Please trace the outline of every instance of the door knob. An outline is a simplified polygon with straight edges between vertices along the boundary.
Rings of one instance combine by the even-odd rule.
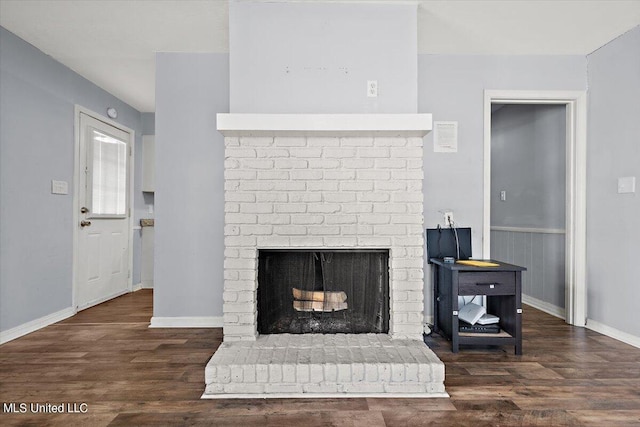
[[[86,207],[82,207],[80,210],[81,213],[85,214],[89,212],[89,209]]]
[[[82,227],[91,226],[91,221],[82,220],[80,223],[81,228]]]

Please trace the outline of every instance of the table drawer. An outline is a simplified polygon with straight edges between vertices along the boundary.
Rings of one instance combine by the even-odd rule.
[[[515,272],[460,272],[458,278],[459,289],[458,291],[459,295],[515,295]]]

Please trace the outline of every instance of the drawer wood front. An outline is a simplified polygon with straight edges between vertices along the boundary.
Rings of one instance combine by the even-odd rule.
[[[461,272],[458,277],[459,291],[459,295],[515,295],[515,272]]]

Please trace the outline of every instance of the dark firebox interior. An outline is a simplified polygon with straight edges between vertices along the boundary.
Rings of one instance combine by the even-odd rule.
[[[258,333],[263,334],[290,333],[296,334],[309,333],[389,333],[389,250],[259,250],[258,282]],[[303,291],[317,291],[316,298],[325,301],[315,302],[298,302],[298,304],[314,304],[313,310],[294,310],[293,288]],[[346,301],[335,306],[328,302],[332,297],[331,293],[342,295],[346,293]]]

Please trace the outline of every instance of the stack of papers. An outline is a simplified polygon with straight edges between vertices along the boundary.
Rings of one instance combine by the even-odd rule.
[[[497,316],[490,314],[486,313],[479,318],[478,317],[477,323],[481,325],[486,325],[495,324],[499,323],[500,318]]]

